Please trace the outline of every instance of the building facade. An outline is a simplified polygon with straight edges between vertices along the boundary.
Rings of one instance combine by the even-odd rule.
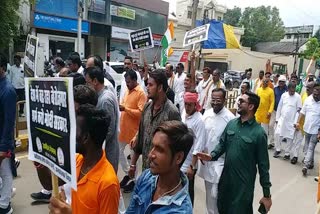
[[[289,27],[285,27],[285,35],[281,42],[294,42],[298,40],[296,39],[303,40],[307,40],[313,36],[319,28],[319,26],[310,25],[306,25],[304,26],[299,26]]]
[[[168,18],[169,3],[160,0],[150,0],[146,1],[142,0],[83,0],[82,9],[83,7],[82,35],[79,54],[83,58],[93,54],[99,55],[104,59],[110,61],[122,61],[126,55],[130,55],[135,59],[139,60],[141,57],[139,53],[131,53],[129,46],[129,32],[150,26],[154,37],[155,48],[145,51],[148,61],[152,61],[152,55],[156,53],[162,37],[166,30]],[[37,0],[34,5],[30,10],[30,22],[31,32],[39,38],[39,45],[44,54],[45,59],[52,57],[59,56],[66,59],[70,52],[77,51],[78,10],[79,0]]]

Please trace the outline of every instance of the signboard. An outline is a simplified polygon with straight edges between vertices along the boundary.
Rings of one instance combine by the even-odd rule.
[[[53,173],[67,183],[71,184],[72,188],[77,189],[76,172],[75,146],[76,138],[76,129],[75,114],[73,96],[73,78],[25,78],[27,118],[29,141],[29,159],[42,164],[49,168]]]
[[[153,39],[155,47],[156,46],[160,46],[161,45],[161,41],[163,36],[158,34],[153,34]]]
[[[134,52],[152,48],[154,47],[152,32],[150,27],[142,29],[130,33],[129,39],[130,43],[131,50]]]
[[[188,60],[189,51],[177,50],[176,49],[170,57],[169,56],[167,62],[168,62],[173,65],[176,65],[181,62],[181,63],[185,63],[189,61]]]
[[[195,45],[193,44],[199,43],[203,41],[208,40],[208,33],[210,26],[210,24],[206,24],[193,29],[187,32],[186,33],[183,42],[183,46],[185,47],[191,45]]]
[[[28,35],[27,39],[25,53],[24,62],[23,64],[25,77],[35,77],[36,74],[37,58],[38,44],[39,40],[37,37],[30,35]]]
[[[124,7],[117,6],[115,5],[111,5],[110,8],[110,12],[111,16],[115,16],[124,18],[132,20],[135,20],[135,10]]]
[[[129,35],[132,31],[133,33],[133,30],[122,28],[112,26],[112,28],[111,37],[114,38],[120,39],[127,40],[129,39]]]
[[[49,15],[37,13],[35,11],[34,16],[34,21],[33,23],[34,27],[40,28],[57,30],[75,33],[77,33],[78,25],[78,21],[79,20],[60,17]],[[85,21],[82,21],[82,33],[85,34],[89,34],[89,22]]]

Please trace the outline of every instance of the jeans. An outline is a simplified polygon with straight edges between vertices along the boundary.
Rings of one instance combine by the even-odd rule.
[[[11,168],[10,158],[5,158],[2,162],[0,168],[0,177],[2,180],[2,187],[0,190],[0,207],[4,209],[7,208],[10,202],[11,198],[13,181],[13,177],[12,173]]]
[[[306,153],[304,161],[304,167],[310,167],[314,162],[314,151],[318,140],[317,138],[317,134],[309,134],[305,132],[305,143]]]

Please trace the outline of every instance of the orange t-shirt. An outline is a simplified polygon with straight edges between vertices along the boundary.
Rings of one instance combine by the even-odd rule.
[[[118,209],[120,194],[120,186],[115,172],[112,166],[106,158],[104,150],[103,155],[99,161],[77,184],[77,191],[72,190],[72,213],[79,214],[118,214]],[[76,165],[77,179],[79,176],[80,172],[83,162],[83,155],[78,154],[76,158]]]
[[[140,85],[139,85],[132,89],[131,91],[127,90],[123,99],[121,103],[125,108],[125,111],[121,111],[120,125],[119,142],[121,142],[129,144],[132,139],[136,134],[138,130],[141,116],[144,106],[147,100],[147,98],[144,92],[144,91]]]

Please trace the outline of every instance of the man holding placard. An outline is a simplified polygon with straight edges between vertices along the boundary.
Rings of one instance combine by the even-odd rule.
[[[54,197],[51,198],[49,207],[50,213],[66,213],[87,214],[92,213],[113,214],[118,212],[118,208],[120,193],[120,188],[117,177],[113,168],[109,161],[106,158],[102,145],[105,139],[105,132],[108,128],[110,119],[103,110],[98,110],[92,105],[86,104],[80,106],[77,113],[77,122],[76,147],[78,154],[76,158],[77,172],[77,191],[72,190],[72,196],[71,207],[65,200],[64,192],[60,195],[64,196],[60,200]]]

